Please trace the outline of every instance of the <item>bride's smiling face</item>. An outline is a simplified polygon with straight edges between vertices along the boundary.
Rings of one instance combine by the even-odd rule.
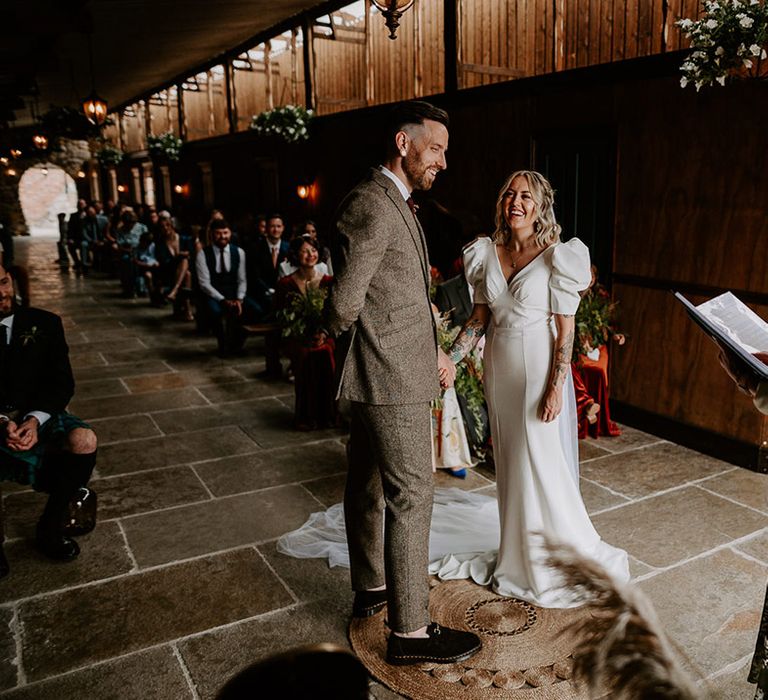
[[[537,218],[537,206],[526,177],[519,175],[513,179],[504,195],[503,204],[503,211],[505,219],[512,230],[521,230],[532,228]]]

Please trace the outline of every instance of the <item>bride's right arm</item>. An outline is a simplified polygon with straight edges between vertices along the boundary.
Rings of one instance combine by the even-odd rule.
[[[453,343],[448,353],[451,360],[454,364],[458,364],[475,346],[481,337],[485,334],[491,316],[490,307],[486,304],[475,304],[472,313],[462,328],[459,334]]]

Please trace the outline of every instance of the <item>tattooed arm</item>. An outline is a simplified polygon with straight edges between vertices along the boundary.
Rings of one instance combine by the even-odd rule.
[[[448,353],[451,360],[454,364],[458,364],[475,346],[481,337],[485,334],[491,314],[490,310],[487,304],[475,304],[472,313],[462,328],[459,334],[452,345]]]
[[[557,333],[555,341],[551,374],[540,408],[541,419],[545,422],[551,422],[558,416],[562,409],[563,399],[563,387],[568,375],[573,349],[575,334],[575,317],[566,315],[554,314]]]

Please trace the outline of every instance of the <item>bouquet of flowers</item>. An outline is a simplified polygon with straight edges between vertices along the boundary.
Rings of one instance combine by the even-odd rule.
[[[767,58],[765,46],[768,42],[768,6],[760,0],[721,0],[704,2],[704,16],[696,20],[685,18],[676,23],[690,40],[691,52],[681,66],[682,76],[680,83],[682,88],[692,83],[698,92],[702,86],[717,84],[725,85],[726,79],[736,72],[745,70],[754,77],[760,74],[760,63]]]
[[[612,336],[620,333],[614,326],[615,312],[618,303],[612,301],[609,294],[602,285],[596,283],[583,297],[576,313],[575,319],[576,329],[576,338],[573,355],[574,360],[578,362],[580,357],[585,356],[589,352],[605,345]]]
[[[282,337],[291,338],[304,342],[309,342],[322,326],[323,309],[327,295],[327,289],[308,287],[304,293],[294,293],[289,296],[287,305],[283,308],[278,310],[277,317],[282,326]]]
[[[102,166],[116,166],[120,164],[125,157],[125,153],[120,149],[110,143],[104,143],[96,153],[96,157]]]
[[[179,161],[181,149],[184,141],[169,131],[158,135],[149,135],[147,140],[148,144],[148,150],[152,156],[163,157],[170,161]]]
[[[252,117],[250,128],[261,135],[274,135],[279,136],[289,143],[295,143],[307,140],[309,136],[308,126],[313,116],[312,110],[306,110],[303,106],[287,105],[266,111]]]

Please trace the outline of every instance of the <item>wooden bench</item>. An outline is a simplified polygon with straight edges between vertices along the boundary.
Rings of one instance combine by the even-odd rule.
[[[257,337],[264,337],[265,345],[266,374],[276,377],[282,377],[282,367],[280,361],[280,349],[281,327],[278,323],[250,323],[248,324],[242,324],[242,329],[246,337],[256,336]]]

